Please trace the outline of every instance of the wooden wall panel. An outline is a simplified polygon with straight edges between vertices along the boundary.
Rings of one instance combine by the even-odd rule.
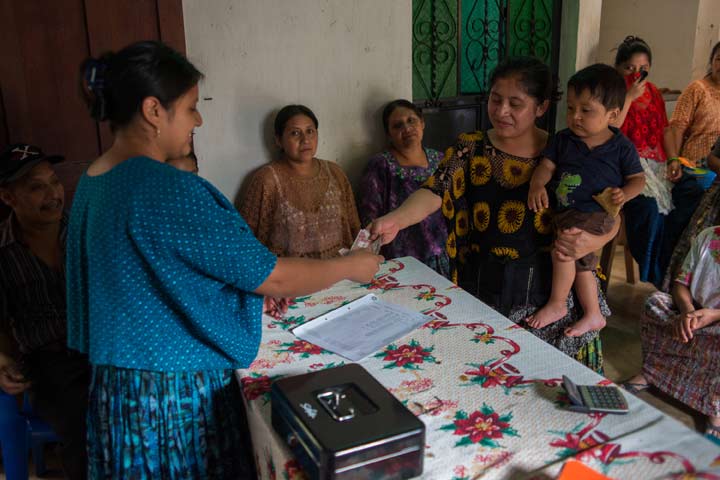
[[[160,33],[160,39],[165,43],[184,54],[186,53],[184,26],[184,21],[182,5],[182,0],[157,0],[158,22]]]
[[[41,0],[0,0],[0,59],[0,84],[2,88],[9,142],[28,142],[40,146],[45,152],[63,154],[67,161],[58,170],[64,182],[69,205],[73,195],[78,176],[99,153],[97,125],[90,117],[79,91],[79,66],[88,55],[87,34],[84,17],[84,6],[82,0],[45,1]]]
[[[24,141],[38,145],[48,153],[64,154],[67,161],[55,167],[65,186],[69,206],[78,179],[91,161],[112,145],[112,136],[106,123],[100,126],[91,119],[80,94],[79,86],[80,64],[90,55],[97,57],[108,51],[116,51],[136,41],[161,39],[180,51],[185,52],[184,26],[181,0],[0,0],[0,117],[0,149],[10,143]]]
[[[116,51],[134,42],[144,40],[156,40],[160,38],[158,21],[157,0],[85,0],[87,26],[90,51],[92,56],[97,57],[108,51]],[[101,150],[105,152],[112,144],[112,134],[107,124],[101,124],[100,129],[100,136]]]

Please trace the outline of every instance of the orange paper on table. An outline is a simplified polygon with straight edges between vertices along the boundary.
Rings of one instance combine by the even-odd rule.
[[[611,480],[610,477],[605,476],[592,469],[581,462],[570,458],[565,464],[557,480]]]

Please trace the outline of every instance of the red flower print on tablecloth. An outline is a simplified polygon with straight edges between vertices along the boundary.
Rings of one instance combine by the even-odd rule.
[[[309,368],[310,370],[317,371],[343,366],[345,365],[345,361],[342,361],[338,362],[331,362],[326,364],[322,363],[315,363],[310,365]]]
[[[297,309],[301,304],[305,304],[305,302],[313,296],[309,295],[308,296],[298,297],[295,298],[290,300],[288,307],[290,309]]]
[[[284,480],[306,480],[307,477],[302,470],[297,460],[290,460],[285,463],[283,472],[283,476]]]
[[[419,365],[423,363],[440,363],[432,354],[434,347],[423,348],[414,338],[409,344],[398,346],[394,344],[388,345],[385,350],[378,353],[373,357],[378,358],[382,358],[383,361],[390,362],[383,368],[403,368],[415,370],[420,370]]]
[[[453,472],[454,476],[450,479],[453,480],[470,480],[469,470],[464,466],[462,465],[457,465],[453,470]]]
[[[470,340],[476,343],[483,343],[487,345],[492,344],[496,343],[495,342],[493,335],[488,332],[485,332],[481,333],[476,333],[472,339]]]
[[[510,451],[495,451],[488,453],[482,453],[475,456],[473,460],[473,465],[481,465],[484,471],[492,468],[495,469],[499,468],[510,462],[514,455],[514,453]]]
[[[363,288],[369,290],[379,290],[383,293],[401,287],[400,283],[398,282],[396,278],[388,275],[375,278],[369,283],[360,285],[358,288]]]
[[[437,296],[434,291],[434,289],[432,290],[425,291],[418,293],[418,295],[414,298],[418,300],[431,301],[438,297]]]
[[[459,409],[455,415],[455,420],[450,424],[443,425],[439,430],[452,430],[454,434],[462,437],[455,445],[455,447],[467,446],[475,444],[492,448],[498,448],[502,446],[497,441],[507,436],[519,436],[516,430],[511,427],[512,413],[508,413],[503,415],[498,415],[492,408],[485,404],[483,404],[482,408],[469,414]]]
[[[518,375],[519,371],[514,367],[507,363],[494,367],[491,365],[497,360],[491,359],[482,364],[468,363],[467,365],[474,368],[467,370],[460,376],[460,380],[467,385],[478,384],[483,388],[491,388],[499,386],[503,388],[506,395],[514,387],[528,387],[532,382],[525,381],[522,375]]]
[[[333,353],[311,343],[303,340],[296,340],[290,343],[282,343],[281,346],[286,348],[274,350],[277,352],[289,352],[300,355],[300,358],[308,358],[314,355],[329,354]]]
[[[301,324],[305,323],[306,320],[304,314],[299,316],[294,316],[284,317],[276,320],[272,320],[268,326],[268,328],[275,328],[279,327],[283,330],[287,330]]]
[[[423,325],[421,328],[427,328],[431,329],[431,333],[434,334],[441,330],[445,330],[450,329],[455,327],[456,325],[452,324],[447,320],[441,320],[431,320]]]
[[[277,362],[265,359],[257,359],[253,361],[249,367],[250,370],[269,370],[275,367]]]
[[[271,387],[273,381],[283,376],[282,375],[270,376],[259,374],[260,373],[251,372],[249,376],[242,377],[240,382],[242,387],[244,396],[248,402],[262,396],[264,397],[264,403],[269,402],[269,394]]]
[[[340,304],[344,302],[347,303],[347,297],[340,295],[333,295],[335,296],[330,296],[314,298],[311,296],[301,297],[296,299],[290,304],[289,308],[298,308],[301,303],[306,307],[310,308],[315,307],[319,305],[329,305]]]
[[[550,447],[563,448],[555,455],[562,459],[573,457],[586,463],[592,460],[599,462],[602,473],[608,475],[612,467],[618,466],[640,459],[645,459],[654,464],[661,464],[671,459],[680,463],[685,472],[693,474],[696,470],[692,463],[686,458],[678,453],[666,451],[647,452],[643,451],[629,451],[623,452],[620,444],[610,443],[610,437],[596,428],[608,414],[602,413],[591,413],[587,416],[592,420],[587,423],[582,423],[569,431],[558,431],[552,430],[548,432],[560,437],[550,442]],[[696,478],[707,478],[702,475]]]
[[[435,386],[433,380],[430,378],[421,378],[414,380],[403,380],[397,388],[388,388],[388,391],[397,397],[401,399],[405,397],[429,390]]]

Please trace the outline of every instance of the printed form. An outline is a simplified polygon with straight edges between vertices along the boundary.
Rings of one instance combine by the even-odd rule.
[[[404,336],[432,319],[428,316],[401,306],[388,303],[381,300],[374,294],[369,294],[352,302],[296,327],[292,331],[298,338],[314,344],[353,361],[358,361],[383,348],[395,340]]]

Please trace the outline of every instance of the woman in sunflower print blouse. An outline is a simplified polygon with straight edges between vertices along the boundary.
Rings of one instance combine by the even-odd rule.
[[[440,208],[447,222],[449,235],[446,245],[453,281],[518,324],[546,302],[550,295],[552,266],[550,252],[553,241],[548,210],[535,213],[528,209],[526,203],[530,179],[549,135],[535,125],[536,119],[542,116],[558,95],[549,68],[536,58],[514,57],[501,62],[492,74],[488,111],[493,128],[488,131],[460,135],[456,144],[448,149],[435,174],[397,209],[374,221],[371,228],[374,235],[383,237],[383,244],[392,241],[399,230],[415,224]],[[601,343],[597,332],[589,332],[579,337],[566,337],[563,330],[579,318],[573,293],[568,298],[568,316],[542,329],[529,329],[537,336],[596,371],[602,371]],[[567,260],[576,259],[600,248],[617,233],[619,223],[607,236],[596,236],[574,229],[560,232],[555,240],[556,253]],[[601,309],[605,315],[610,315],[604,298],[598,287]]]

